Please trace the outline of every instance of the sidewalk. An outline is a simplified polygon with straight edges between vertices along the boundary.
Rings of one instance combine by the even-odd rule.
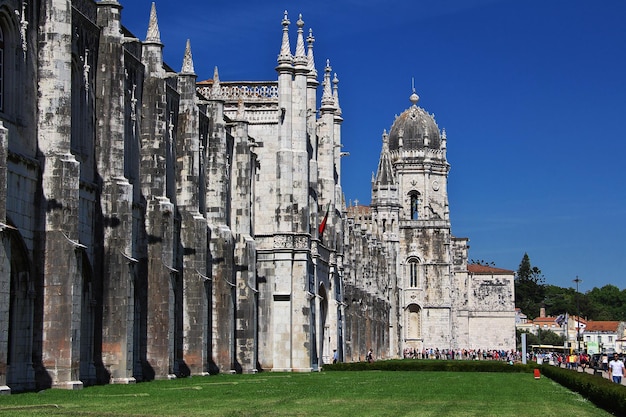
[[[601,373],[603,378],[607,379],[609,378],[608,373],[609,372],[598,369],[597,371],[595,369],[588,367],[586,367],[584,371],[585,372],[590,374],[593,375],[597,372],[599,372]],[[625,385],[626,387],[626,377],[624,377],[623,376],[621,385]],[[579,372],[583,372],[583,371],[581,367],[579,367],[578,370]]]

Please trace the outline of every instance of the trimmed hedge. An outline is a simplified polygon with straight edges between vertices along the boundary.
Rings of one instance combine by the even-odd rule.
[[[531,365],[515,364],[511,365],[504,361],[486,360],[481,361],[457,360],[421,360],[410,359],[406,360],[391,360],[375,361],[370,363],[365,362],[342,363],[323,365],[323,371],[357,371],[370,370],[393,371],[437,371],[460,372],[521,372],[532,373],[535,366]]]
[[[544,365],[539,368],[545,376],[564,386],[572,391],[576,392],[593,403],[597,406],[615,415],[622,416],[626,416],[626,387],[612,382],[612,381],[603,377],[573,370],[566,369],[548,365]]]

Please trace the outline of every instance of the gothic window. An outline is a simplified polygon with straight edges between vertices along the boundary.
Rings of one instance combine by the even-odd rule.
[[[420,195],[418,192],[414,191],[409,194],[410,198],[410,219],[413,220],[418,220],[419,218],[419,199]]]
[[[0,13],[0,112],[4,113],[8,117],[16,117],[15,100],[16,95],[15,91],[18,90],[19,72],[18,66],[20,62],[15,58],[18,51],[16,41],[16,36],[12,29],[9,19]]]
[[[409,287],[412,288],[416,288],[418,287],[419,279],[419,264],[417,258],[413,258],[408,261],[409,271]]]
[[[83,150],[82,144],[83,138],[84,110],[84,103],[82,99],[83,95],[83,89],[82,76],[76,56],[74,56],[72,61],[71,82],[72,83],[71,90],[72,101],[71,112],[71,149],[73,154],[78,156],[83,154]]]

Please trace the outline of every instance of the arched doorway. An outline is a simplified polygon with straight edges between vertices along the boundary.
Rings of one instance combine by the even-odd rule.
[[[419,305],[413,303],[408,305],[406,308],[405,319],[405,348],[421,350],[422,338],[421,313],[422,311]]]
[[[84,385],[92,385],[96,383],[96,371],[94,361],[94,345],[95,309],[96,305],[92,280],[93,273],[89,259],[85,251],[81,251],[78,255],[80,260],[79,267],[81,269],[82,283],[81,314],[80,353],[80,379]]]
[[[10,289],[7,358],[7,384],[13,392],[35,389],[35,376],[32,359],[33,355],[33,329],[34,305],[36,296],[34,283],[31,275],[28,251],[20,234],[16,229],[12,228],[4,233],[4,240],[5,248],[10,267]]]
[[[326,363],[332,363],[332,356],[329,351],[330,347],[328,341],[328,330],[326,326],[328,311],[328,298],[326,289],[323,283],[321,284],[318,292],[319,298],[319,311],[320,315],[319,320],[319,330],[318,332],[319,336],[318,349],[320,360],[320,366]]]

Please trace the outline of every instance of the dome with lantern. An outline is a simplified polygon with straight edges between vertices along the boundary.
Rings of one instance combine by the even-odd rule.
[[[389,151],[406,150],[416,150],[425,148],[434,149],[441,149],[441,137],[439,129],[434,119],[434,116],[428,113],[422,108],[417,106],[420,97],[414,91],[410,98],[412,105],[395,119],[390,131],[388,141]]]

